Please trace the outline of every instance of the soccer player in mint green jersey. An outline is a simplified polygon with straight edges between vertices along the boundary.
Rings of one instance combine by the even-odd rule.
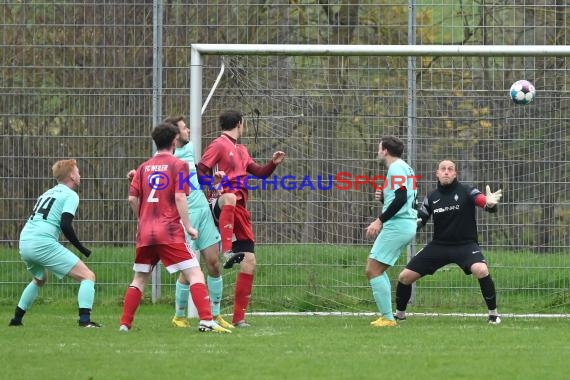
[[[213,316],[215,321],[221,326],[227,329],[235,327],[223,319],[220,313],[220,309],[223,287],[223,281],[220,269],[219,251],[220,235],[215,223],[208,202],[204,193],[201,189],[197,177],[193,146],[190,142],[190,132],[183,116],[176,116],[164,120],[179,127],[180,133],[176,145],[175,156],[189,164],[189,172],[191,185],[191,190],[187,200],[190,217],[199,234],[197,240],[187,239],[192,242],[194,249],[199,251],[205,257],[208,275],[207,282]],[[180,276],[176,284],[175,309],[175,315],[172,321],[173,326],[182,327],[187,324],[186,314],[188,302],[189,286],[184,277]]]
[[[213,218],[208,202],[204,193],[200,188],[195,167],[194,152],[190,139],[190,132],[183,116],[172,116],[163,121],[179,127],[180,134],[176,142],[175,156],[189,164],[189,174],[191,186],[190,193],[187,199],[189,214],[194,228],[198,229],[198,239],[192,240],[187,234],[187,240],[192,246],[195,251],[199,251],[205,258],[208,275],[206,280],[211,303],[211,308],[214,319],[219,325],[227,329],[233,329],[233,325],[223,319],[220,313],[223,285],[223,280],[220,268],[219,252],[220,235]],[[174,327],[186,328],[190,326],[187,316],[189,293],[189,283],[181,273],[176,283],[175,298],[175,314],[171,322]],[[134,171],[128,174],[130,179],[134,175]]]
[[[79,314],[79,327],[94,328],[101,326],[95,322],[91,321],[90,316],[95,294],[95,274],[76,255],[59,243],[59,239],[61,232],[86,257],[90,257],[91,251],[83,246],[78,239],[72,226],[72,222],[79,203],[79,197],[74,190],[80,183],[80,173],[75,159],[57,161],[52,168],[53,176],[57,179],[58,184],[41,195],[37,200],[32,212],[20,234],[19,249],[21,257],[33,277],[31,281],[24,290],[16,308],[15,313],[9,324],[11,326],[23,326],[22,320],[25,313],[32,305],[39,293],[39,289],[47,282],[47,275],[50,271],[60,279],[67,275],[71,277],[80,283],[78,294]]]
[[[403,248],[407,246],[415,236],[417,225],[417,212],[415,208],[415,201],[417,193],[416,184],[416,177],[412,168],[401,158],[404,148],[403,142],[394,136],[382,137],[379,146],[378,156],[382,163],[386,165],[388,169],[383,188],[376,191],[375,198],[384,202],[380,216],[366,228],[366,236],[376,239],[369,255],[366,268],[366,273],[372,290],[373,296],[381,317],[370,323],[374,327],[393,327],[398,326],[392,313],[391,286],[386,271],[395,264]]]

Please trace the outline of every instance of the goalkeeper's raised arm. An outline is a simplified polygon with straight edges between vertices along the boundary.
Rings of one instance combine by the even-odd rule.
[[[486,185],[486,195],[474,187],[460,183],[457,179],[457,174],[455,163],[449,160],[439,162],[436,174],[438,187],[425,198],[418,212],[418,223],[425,224],[431,215],[433,219],[433,239],[413,257],[400,274],[396,292],[396,319],[406,319],[405,312],[412,293],[412,284],[425,275],[431,275],[444,266],[452,263],[458,265],[466,275],[473,274],[478,280],[483,297],[488,309],[488,322],[492,324],[501,323],[497,310],[496,293],[494,283],[490,276],[486,261],[478,242],[476,218],[476,207],[482,208],[490,212],[495,212],[502,195],[501,189],[491,193],[490,187]]]

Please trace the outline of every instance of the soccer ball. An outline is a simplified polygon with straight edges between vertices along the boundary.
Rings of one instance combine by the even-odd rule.
[[[525,105],[532,102],[535,96],[535,88],[532,83],[526,80],[521,80],[514,82],[510,89],[510,96],[512,100],[515,104]]]

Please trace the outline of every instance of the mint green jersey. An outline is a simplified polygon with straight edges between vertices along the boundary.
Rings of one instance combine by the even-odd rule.
[[[384,195],[384,203],[382,211],[384,213],[395,198],[395,191],[402,186],[405,186],[407,190],[407,200],[405,205],[401,207],[399,211],[391,218],[387,222],[387,223],[395,219],[412,219],[415,223],[417,216],[417,212],[415,208],[415,201],[417,194],[417,185],[415,175],[413,170],[404,160],[398,159],[389,166],[383,191]]]
[[[79,204],[79,198],[78,194],[67,186],[62,184],[58,184],[41,195],[36,202],[31,215],[28,219],[20,235],[20,240],[49,240],[58,241],[61,233],[60,223],[62,214],[66,212],[74,216]]]
[[[198,175],[196,171],[196,167],[193,148],[191,143],[188,143],[182,147],[177,147],[175,151],[175,157],[176,157],[188,163],[191,188],[189,196],[187,197],[188,209],[191,210],[201,208],[209,208],[206,197],[200,186],[198,179]]]

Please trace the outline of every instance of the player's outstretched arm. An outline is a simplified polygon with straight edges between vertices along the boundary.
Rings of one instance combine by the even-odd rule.
[[[500,189],[494,192],[491,192],[490,187],[489,185],[486,186],[485,205],[485,210],[491,212],[496,212],[496,207],[502,197],[502,190]]]
[[[281,151],[275,151],[272,157],[272,162],[277,165],[281,164],[284,160],[286,155],[285,152]]]
[[[431,212],[431,207],[429,203],[428,197],[425,197],[423,201],[418,210],[418,217],[417,222],[418,226],[418,230],[425,226],[431,215],[432,211]]]

